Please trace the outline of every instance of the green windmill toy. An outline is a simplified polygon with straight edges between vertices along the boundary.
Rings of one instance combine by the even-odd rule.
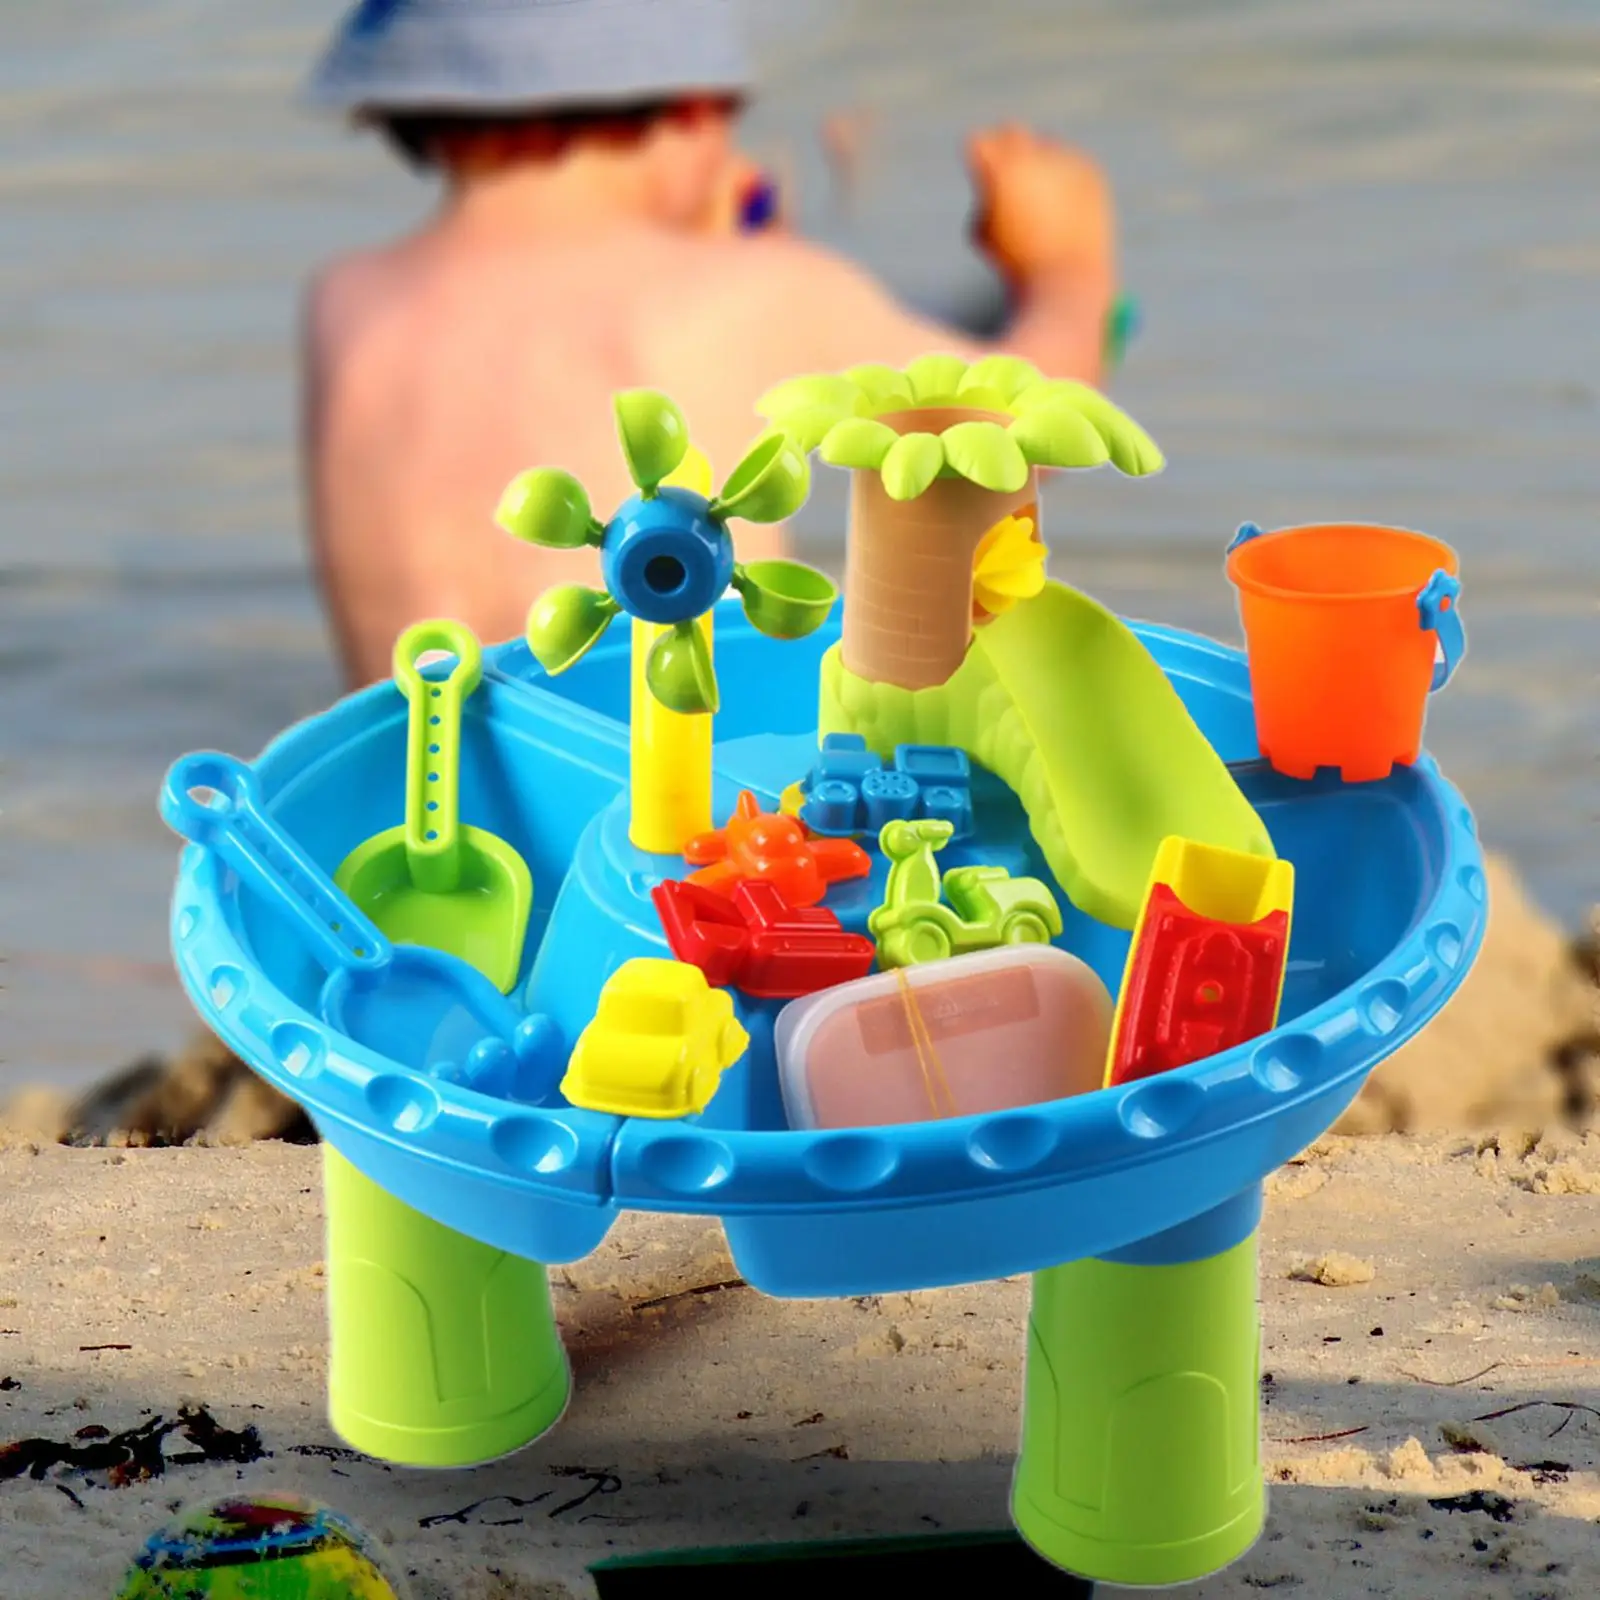
[[[728,523],[735,518],[766,524],[784,521],[803,505],[811,487],[807,459],[784,433],[766,433],[753,445],[714,495],[709,464],[691,444],[683,415],[671,400],[656,391],[636,390],[617,395],[613,405],[623,456],[637,491],[604,523],[594,516],[587,492],[571,474],[550,467],[525,471],[508,486],[497,512],[498,525],[517,537],[552,549],[598,548],[604,588],[568,583],[542,593],[529,612],[525,638],[536,661],[554,676],[587,655],[621,612],[633,619],[632,796],[631,840],[639,849],[679,854],[689,838],[711,827],[711,718],[720,704],[712,653],[711,613],[730,586],[739,595],[748,621],[766,636],[786,640],[805,638],[824,623],[838,595],[833,582],[809,566],[780,559],[738,564]]]

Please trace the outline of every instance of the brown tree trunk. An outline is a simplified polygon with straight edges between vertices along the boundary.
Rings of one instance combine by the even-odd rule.
[[[973,635],[973,566],[976,549],[986,532],[1003,517],[1038,503],[1037,473],[1013,494],[987,490],[961,477],[939,477],[915,501],[895,501],[886,494],[878,471],[858,470],[853,473],[844,593],[841,657],[847,671],[870,681],[917,689],[944,684],[963,663]],[[1003,420],[987,412],[950,408],[928,409],[889,414],[879,419],[900,433],[941,432],[964,420]]]

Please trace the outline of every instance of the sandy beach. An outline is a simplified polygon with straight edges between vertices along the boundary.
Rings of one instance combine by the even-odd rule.
[[[172,1458],[202,1453],[174,1433],[161,1475],[141,1481],[59,1465],[0,1484],[0,1598],[78,1600],[109,1593],[145,1534],[181,1503],[242,1488],[310,1493],[363,1520],[403,1563],[418,1600],[545,1600],[588,1594],[586,1567],[609,1554],[692,1545],[1003,1527],[1016,1428],[1027,1280],[854,1302],[776,1302],[739,1285],[714,1225],[630,1215],[590,1259],[551,1274],[577,1381],[572,1409],[551,1436],[511,1460],[460,1474],[394,1470],[344,1451],[325,1423],[319,1152],[274,1142],[233,1149],[110,1150],[15,1143],[0,1156],[10,1224],[0,1248],[0,1440],[72,1441],[204,1408],[235,1460],[205,1466]],[[1272,1503],[1267,1536],[1233,1569],[1186,1592],[1202,1600],[1280,1589],[1325,1600],[1377,1596],[1583,1600],[1600,1590],[1600,1135],[1500,1132],[1488,1136],[1332,1138],[1272,1179],[1264,1236],[1265,1416]]]

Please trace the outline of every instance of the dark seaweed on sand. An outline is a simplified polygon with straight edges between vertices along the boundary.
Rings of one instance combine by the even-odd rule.
[[[0,1480],[29,1476],[41,1482],[54,1467],[63,1466],[81,1472],[105,1472],[111,1488],[163,1476],[167,1466],[219,1463],[249,1464],[267,1455],[255,1426],[236,1431],[222,1428],[205,1408],[183,1408],[174,1422],[157,1416],[114,1435],[99,1427],[85,1427],[68,1440],[24,1439],[0,1446]],[[164,1442],[175,1433],[192,1446],[192,1450],[168,1453]]]

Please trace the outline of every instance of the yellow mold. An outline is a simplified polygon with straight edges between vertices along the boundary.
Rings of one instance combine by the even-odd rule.
[[[1115,1010],[1103,1078],[1104,1087],[1113,1084],[1124,1028],[1132,1019],[1128,1015],[1134,975],[1140,961],[1150,907],[1159,887],[1167,889],[1194,915],[1222,925],[1250,928],[1277,912],[1285,917],[1282,945],[1275,965],[1271,1025],[1276,1028],[1286,975],[1289,939],[1292,925],[1295,884],[1294,866],[1289,862],[1171,837],[1163,841],[1157,852],[1143,904],[1133,931]]]
[[[667,959],[639,958],[626,963],[605,983],[594,1018],[579,1038],[560,1089],[572,1106],[622,1116],[673,1119],[703,1112],[717,1090],[721,1074],[737,1062],[749,1046],[749,1036],[735,1017],[732,999],[726,992],[711,988],[699,968]]]

